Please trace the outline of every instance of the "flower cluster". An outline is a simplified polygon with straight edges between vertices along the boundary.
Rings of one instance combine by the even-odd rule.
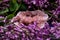
[[[60,23],[58,23],[57,21],[53,21],[51,22],[51,25],[48,22],[46,22],[44,27],[40,29],[40,28],[37,28],[37,23],[35,22],[32,23],[32,24],[29,25],[26,25],[27,24],[21,23],[19,24],[19,26],[17,26],[16,22],[10,23],[9,25],[0,26],[0,40],[56,40],[57,39],[57,40],[60,40]],[[52,25],[52,26],[51,25]]]
[[[22,18],[18,20],[18,22],[20,22],[20,24],[18,25],[17,21],[15,21],[11,23],[11,21],[12,19],[7,19],[7,16],[5,17],[4,13],[3,16],[2,15],[0,15],[0,40],[60,40],[60,0],[17,0],[18,1],[18,3],[20,2],[22,6],[21,6],[18,4],[20,7],[25,7],[24,5],[26,4],[28,8],[28,10],[34,10],[34,9],[36,10],[37,9],[44,11],[44,12],[48,12],[46,13],[49,16],[49,18],[45,24],[43,28],[40,29],[40,28],[37,27],[37,23],[36,22],[34,22],[28,25],[28,24],[26,24],[27,22],[26,23],[23,23],[25,21],[25,19],[28,21],[28,22],[32,20],[28,20],[29,18],[28,19],[27,18],[24,18],[24,16],[20,16],[21,14],[19,16]],[[9,7],[9,3],[8,2],[9,2],[9,0],[2,0],[2,1],[0,1],[0,10],[3,10],[6,9],[7,7]],[[11,13],[12,15],[13,16],[13,13],[15,13],[15,12],[17,13],[19,10],[18,10],[19,8],[16,9],[16,10],[14,10],[15,12],[8,12],[8,13]],[[11,17],[11,15],[10,14],[6,14],[9,15],[8,17],[10,16]],[[22,20],[23,17],[23,22],[20,21]],[[18,16],[16,17],[18,19],[19,17]],[[12,8],[14,9],[12,4]],[[35,12],[34,15],[35,13],[39,13],[34,11]],[[36,19],[35,17],[34,20]],[[41,22],[43,21],[40,20]],[[15,7],[17,7],[16,5]],[[13,0],[15,2],[16,0],[15,1]],[[16,20],[16,19],[13,19]],[[22,2],[22,1],[24,1]],[[21,12],[23,12],[21,11]],[[29,17],[29,15],[28,16]],[[37,18],[39,18],[37,17]],[[11,1],[12,2],[12,1]],[[15,4],[15,3],[14,3]],[[17,5],[17,4],[16,4]],[[26,9],[27,10],[27,9]],[[26,12],[26,11],[25,11]],[[26,14],[26,13],[25,13]],[[14,18],[14,17],[13,17]],[[41,19],[41,18],[40,18]],[[45,18],[44,18],[45,19]],[[37,22],[38,22],[38,21]]]
[[[42,7],[44,4],[45,2],[46,4],[47,0],[22,0],[28,4],[34,4],[34,5]]]
[[[59,5],[53,13],[55,15],[60,15],[60,7]]]
[[[9,3],[8,5],[9,0],[4,0],[0,1],[0,10],[3,10],[9,7]]]
[[[37,23],[31,24],[33,25],[26,26],[22,23],[21,22],[20,26],[17,26],[13,24],[8,25],[4,26],[5,27],[0,26],[0,40],[50,40],[59,39],[60,37],[60,23],[57,24],[55,23],[52,24],[56,27],[49,27],[49,24],[47,22],[44,28],[43,29],[39,29],[39,30],[35,28],[37,26],[35,24]],[[58,24],[59,24],[59,25],[58,26]]]
[[[24,0],[22,1],[29,5],[28,8],[32,7],[32,4],[40,8],[44,9],[51,10],[55,9],[58,4],[58,0],[56,1],[57,0],[52,1],[54,0]],[[54,7],[53,8],[53,6],[54,6]]]

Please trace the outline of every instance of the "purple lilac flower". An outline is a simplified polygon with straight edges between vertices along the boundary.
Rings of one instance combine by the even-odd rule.
[[[52,38],[55,38],[60,40],[59,38],[60,38],[60,22],[59,23],[57,21],[52,21],[52,25],[55,27],[52,27],[48,23],[45,24],[45,27],[41,29],[38,30],[36,29],[36,26],[38,24],[35,23],[28,26],[27,26],[22,23],[20,26],[17,26],[13,24],[5,25],[4,26],[0,26],[0,40],[51,40]],[[36,5],[37,6],[43,7],[44,6],[46,8],[51,5],[49,5],[50,3],[48,2],[48,0],[24,0],[25,3],[31,5],[32,4]],[[54,15],[58,16],[60,14],[60,6],[59,5],[60,5],[60,0],[58,0],[56,2],[58,4],[58,7],[56,8],[56,10],[54,10],[52,12]],[[3,8],[4,9],[5,7],[10,6],[4,2],[8,2],[8,0],[3,0],[3,2],[0,2],[0,5],[1,5],[0,7],[1,10]],[[5,18],[0,16],[0,18]],[[1,6],[3,6],[2,8]],[[45,4],[45,3],[47,3]],[[2,4],[2,5],[1,4]],[[5,6],[4,6],[5,5]],[[52,8],[52,7],[51,8]]]
[[[45,5],[46,8],[48,6],[44,4],[49,2],[46,1],[48,0],[24,0],[22,1],[29,5],[28,9],[29,8],[30,8],[32,4],[36,6],[44,7],[43,6]]]
[[[9,0],[2,0],[0,3],[0,10],[3,10],[9,7],[9,3],[8,5]]]
[[[53,14],[55,15],[59,15],[60,13],[60,7],[59,5],[57,9],[56,7],[56,12],[55,10]]]
[[[3,2],[8,2],[10,0],[3,0]]]
[[[0,16],[0,18],[5,18],[2,16]]]
[[[59,6],[60,4],[60,0],[57,0],[56,2]]]
[[[5,40],[8,39],[10,40],[10,39],[18,40],[21,39],[21,40],[24,40],[25,39],[25,40],[45,40],[45,39],[48,40],[49,39],[50,40],[51,37],[52,36],[51,33],[54,35],[55,35],[56,38],[59,38],[60,36],[59,35],[60,35],[59,31],[60,33],[59,26],[58,25],[56,25],[57,27],[54,27],[52,28],[52,27],[49,27],[49,24],[48,23],[46,23],[46,26],[43,29],[36,30],[36,28],[34,27],[34,30],[33,27],[29,26],[28,27],[27,26],[25,27],[25,26],[21,27],[20,28],[13,24],[10,24],[11,25],[5,26],[3,27],[3,31],[5,31],[5,32],[3,32],[0,34],[3,37],[2,34],[3,33],[4,36],[4,38],[0,38],[4,40],[5,37]],[[32,25],[35,25],[35,24],[32,24]],[[15,28],[18,28],[15,30]],[[29,27],[31,27],[30,29]],[[8,29],[10,29],[9,31]],[[11,27],[13,27],[11,28]],[[2,28],[1,28],[2,29]],[[57,35],[58,35],[58,36]]]
[[[59,26],[60,23],[56,22],[53,22],[54,27],[51,27],[50,32],[54,34],[52,35],[55,35],[56,38],[60,38],[60,24]]]
[[[34,23],[27,26],[25,24],[21,23],[20,26],[16,26],[14,23],[7,25],[1,26],[0,30],[1,32],[0,31],[1,38],[0,39],[3,40],[49,40],[53,38],[59,39],[60,37],[60,23],[53,21],[52,24],[54,27],[50,27],[48,23],[46,23],[44,28],[40,29],[35,27],[38,27],[36,26],[37,24],[35,21]]]
[[[4,32],[2,25],[1,27],[0,25],[0,33]]]

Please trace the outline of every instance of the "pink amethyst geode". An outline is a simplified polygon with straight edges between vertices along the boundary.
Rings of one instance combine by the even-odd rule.
[[[14,22],[15,25],[20,26],[21,23],[29,25],[35,22],[37,23],[37,27],[35,28],[43,28],[48,19],[48,15],[43,12],[39,10],[35,10],[37,11],[22,11],[18,12],[16,16],[12,18],[11,22]]]

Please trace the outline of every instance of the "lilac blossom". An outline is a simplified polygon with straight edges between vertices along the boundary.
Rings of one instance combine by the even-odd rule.
[[[0,25],[0,33],[4,32],[2,25],[1,27]]]
[[[46,4],[47,0],[23,0],[25,3],[30,5],[34,4],[34,5],[42,7],[44,4],[45,2]]]
[[[59,6],[60,4],[60,0],[57,0],[56,2]]]
[[[60,13],[60,6],[58,6],[58,9],[57,7],[53,14],[55,15],[59,15]]]
[[[48,23],[46,23],[45,27],[41,29],[38,30],[35,28],[36,26],[35,27],[32,27],[30,25],[27,27],[27,26],[24,26],[19,28],[19,27],[13,24],[7,25],[5,27],[3,27],[3,29],[1,28],[2,31],[0,33],[1,33],[0,35],[2,36],[2,38],[0,38],[4,40],[5,37],[5,40],[8,38],[10,40],[10,39],[18,40],[21,39],[22,40],[23,39],[23,40],[26,39],[26,40],[45,40],[45,39],[48,40],[48,39],[50,40],[51,38],[53,36],[53,37],[55,36],[56,38],[60,38],[60,30],[59,30],[60,28],[59,28],[59,25],[58,25],[59,23],[56,24],[54,27],[50,27]],[[4,36],[4,38],[3,38],[2,33],[3,33]],[[55,24],[56,22],[52,24]],[[32,24],[32,25],[35,25],[35,24]],[[16,28],[18,28],[16,29]],[[22,25],[21,25],[22,26]],[[30,27],[31,27],[31,28]],[[53,35],[54,35],[54,36]],[[58,35],[58,36],[57,36]],[[18,38],[19,38],[19,39]]]
[[[0,3],[0,10],[3,10],[9,7],[9,2],[8,4],[9,0],[2,0]]]
[[[60,40],[60,22],[57,22],[57,20],[54,21],[54,19],[52,18],[53,19],[51,23],[53,25],[53,27],[52,26],[50,26],[50,24],[48,22],[45,23],[45,27],[41,29],[38,28],[36,28],[37,26],[36,25],[37,25],[35,22],[33,24],[27,26],[25,24],[22,23],[19,26],[17,26],[14,23],[11,23],[11,24],[5,24],[4,26],[0,26],[0,40],[51,40],[52,39],[53,40],[53,39],[59,39]],[[48,8],[49,9],[48,7],[52,5],[50,3],[48,0],[23,0],[25,3],[31,6],[32,4],[36,6],[39,6],[44,9],[44,8]],[[56,16],[60,15],[60,0],[55,1],[57,3],[58,6],[57,6],[57,8],[54,8],[54,9],[50,10],[52,14],[55,15],[55,18]],[[8,2],[8,0],[3,0],[3,2],[0,2],[0,5],[1,5],[0,8],[1,10],[4,9],[9,6],[9,4],[6,4],[6,2]],[[6,17],[0,16],[0,20],[1,18],[5,18]],[[3,20],[5,23],[7,20],[6,19]],[[2,8],[1,6],[3,6]],[[51,7],[52,8],[53,6]],[[43,7],[45,7],[43,8]],[[2,5],[1,4],[2,4]],[[5,6],[4,5],[5,5]],[[58,18],[59,19],[59,18]]]

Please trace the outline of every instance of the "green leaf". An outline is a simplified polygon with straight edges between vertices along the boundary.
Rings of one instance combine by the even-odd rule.
[[[22,3],[20,9],[21,10],[26,10],[27,9],[26,5]]]
[[[14,17],[14,14],[11,14],[7,16],[7,19],[10,19]]]
[[[0,0],[1,3],[3,1],[1,0]]]
[[[0,26],[3,26],[4,24],[4,22],[0,22]]]
[[[6,8],[6,9],[1,11],[0,9],[0,15],[5,13],[9,12],[8,8]]]
[[[0,21],[4,20],[4,18],[0,18]]]
[[[10,19],[14,17],[17,10],[19,9],[20,5],[18,5],[17,0],[11,0],[10,3],[10,8],[9,8],[12,13],[12,14],[8,15],[7,18],[8,19]],[[13,11],[14,12],[12,12],[12,11]]]
[[[10,11],[15,11],[18,6],[19,6],[17,2],[17,0],[11,0],[10,3],[10,9],[9,7]]]

